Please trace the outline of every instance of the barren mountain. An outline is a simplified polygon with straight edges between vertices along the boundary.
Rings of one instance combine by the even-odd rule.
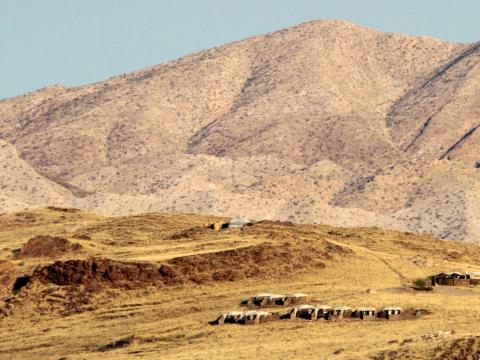
[[[0,140],[0,209],[3,211],[12,211],[25,208],[37,206],[46,206],[52,204],[67,204],[75,198],[63,187],[55,183],[50,181],[38,173],[27,163],[23,160],[19,158],[15,148],[11,145]]]
[[[9,210],[48,203],[73,206],[106,214],[127,214],[152,211],[181,212],[326,223],[334,225],[374,225],[431,234],[441,237],[477,241],[480,234],[480,112],[480,44],[453,44],[430,38],[386,33],[339,21],[316,21],[193,54],[177,60],[87,86],[72,88],[54,86],[21,96],[0,101],[0,135],[11,153],[0,188],[0,209]],[[35,197],[18,190],[20,185],[35,190]]]

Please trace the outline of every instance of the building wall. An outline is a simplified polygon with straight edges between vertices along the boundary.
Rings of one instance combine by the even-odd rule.
[[[442,278],[436,278],[436,285],[447,286],[468,286],[471,284],[471,280],[469,279],[460,279]]]
[[[386,318],[390,320],[397,320],[401,318],[401,314],[395,314],[393,315],[387,315]]]
[[[456,286],[469,286],[471,284],[471,280],[469,279],[455,279],[454,284]]]

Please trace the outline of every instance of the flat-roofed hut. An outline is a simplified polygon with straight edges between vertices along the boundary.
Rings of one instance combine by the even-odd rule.
[[[303,304],[291,310],[290,315],[290,319],[296,318],[300,318],[314,321],[321,319],[328,319],[333,311],[333,308],[327,305],[315,305]]]
[[[317,319],[323,319],[328,320],[332,318],[333,312],[334,308],[328,305],[316,305],[317,311]]]
[[[337,319],[348,318],[352,316],[352,308],[345,306],[339,306],[333,308],[332,317],[333,319]]]
[[[294,308],[290,311],[290,319],[301,318],[307,319],[311,319],[315,310],[316,310],[315,306],[307,304],[304,304]]]
[[[292,305],[305,304],[309,303],[312,299],[308,294],[307,294],[299,292],[295,293],[287,294],[286,297],[285,305]]]
[[[268,321],[271,319],[271,315],[269,312],[257,310],[253,310],[249,311],[246,311],[242,317],[240,318],[239,323],[246,324],[244,325],[249,325],[256,324]]]
[[[250,305],[262,306],[266,306],[270,303],[272,295],[273,296],[275,295],[271,293],[260,293],[251,297],[248,303]]]
[[[272,294],[269,298],[267,304],[271,306],[281,306],[285,305],[287,297],[285,295],[279,294]]]
[[[242,317],[244,313],[239,311],[230,311],[232,312],[222,313],[213,323],[218,325],[222,325],[226,323],[237,323],[238,320]]]
[[[403,310],[402,309],[401,307],[391,306],[383,309],[382,310],[380,314],[381,317],[391,320],[398,319]]]
[[[354,317],[360,318],[362,320],[370,320],[375,318],[377,314],[376,309],[372,307],[362,307],[358,308],[354,311],[353,316]]]

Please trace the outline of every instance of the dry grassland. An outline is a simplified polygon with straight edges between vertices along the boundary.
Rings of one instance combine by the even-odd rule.
[[[196,228],[215,219],[207,216],[150,214],[127,217],[104,217],[89,213],[40,209],[0,216],[0,259],[5,260],[0,270],[2,296],[13,304],[1,321],[0,358],[11,359],[218,359],[222,358],[375,359],[404,358],[416,359],[467,358],[478,352],[477,339],[468,337],[480,335],[480,290],[475,288],[443,288],[428,292],[415,292],[407,286],[414,279],[447,270],[480,270],[480,247],[399,232],[385,231],[375,228],[334,228],[325,226],[273,223],[258,224],[243,231],[226,230],[220,233]],[[80,285],[72,295],[86,298],[82,303],[76,301],[65,287],[33,280],[16,295],[11,295],[12,275],[32,274],[34,268],[60,260],[99,257],[128,262],[143,262],[159,266],[179,257],[208,254],[212,267],[200,273],[245,269],[245,264],[232,264],[221,251],[252,247],[256,250],[263,243],[274,245],[289,243],[295,253],[309,248],[303,265],[287,271],[266,271],[268,265],[261,262],[246,264],[258,270],[248,277],[236,276],[229,281],[213,281],[208,277],[197,281],[185,280],[181,283],[149,285],[127,289],[100,284],[98,290],[88,293]],[[279,321],[250,326],[232,325],[212,326],[207,323],[221,312],[240,309],[239,302],[255,293],[266,291],[278,293],[305,291],[324,304],[380,307],[390,305],[428,309],[432,313],[418,319],[401,321],[337,322]],[[29,239],[39,235],[59,236],[81,246],[80,251],[53,258],[39,257],[16,259],[13,254]],[[453,337],[416,341],[408,340],[440,330],[454,330]],[[218,269],[212,252],[222,259],[223,269]],[[270,255],[259,253],[260,260]]]

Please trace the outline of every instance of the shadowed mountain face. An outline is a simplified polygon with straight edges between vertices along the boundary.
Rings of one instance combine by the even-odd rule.
[[[190,55],[181,59],[91,85],[76,88],[52,87],[0,102],[0,134],[4,141],[0,156],[1,177],[0,210],[11,210],[48,203],[73,206],[108,214],[126,214],[152,211],[193,212],[232,216],[327,223],[335,225],[374,225],[433,234],[440,237],[476,241],[480,236],[480,44],[452,44],[429,38],[388,34],[339,21],[317,21]],[[28,187],[28,192],[18,191],[20,186]]]

